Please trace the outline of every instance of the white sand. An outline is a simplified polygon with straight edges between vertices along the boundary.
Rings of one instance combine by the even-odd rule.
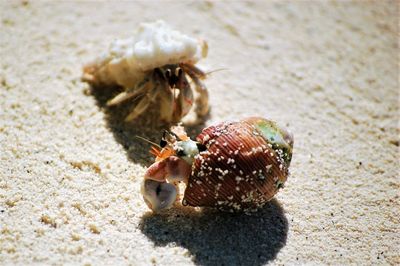
[[[0,264],[89,264],[176,265],[195,264],[208,265],[319,264],[400,264],[400,257],[395,249],[400,246],[399,207],[399,101],[398,64],[399,4],[395,2],[283,3],[276,2],[236,3],[183,2],[89,3],[60,2],[52,3],[8,1],[2,0],[0,9]],[[210,91],[211,115],[206,123],[255,115],[264,116],[288,125],[295,135],[295,150],[291,168],[292,174],[284,189],[271,204],[254,216],[233,216],[212,211],[200,213],[188,208],[178,208],[160,216],[150,214],[139,193],[140,180],[144,170],[151,162],[147,144],[133,137],[137,134],[156,140],[161,136],[161,127],[147,127],[150,115],[128,125],[122,122],[129,106],[108,110],[102,106],[111,94],[107,91],[88,94],[88,85],[80,82],[82,65],[100,54],[115,37],[128,37],[139,22],[163,19],[187,35],[204,37],[210,44],[209,56],[200,63],[207,70],[227,68],[210,76],[206,83]]]

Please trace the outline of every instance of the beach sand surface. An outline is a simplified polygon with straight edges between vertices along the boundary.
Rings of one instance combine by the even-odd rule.
[[[399,220],[399,1],[279,2],[257,1],[253,2],[151,1],[136,2],[2,1],[0,6],[0,264],[5,265],[255,265],[331,264],[336,265],[399,265],[400,230]],[[187,127],[193,136],[203,127],[225,120],[236,120],[250,116],[262,116],[279,122],[294,132],[295,144],[290,176],[285,186],[269,204],[253,215],[234,215],[211,210],[176,207],[162,214],[153,215],[141,199],[140,186],[143,174],[153,159],[148,152],[150,145],[134,136],[138,135],[158,142],[163,131],[151,110],[130,124],[122,120],[132,107],[128,104],[109,109],[104,104],[116,91],[109,88],[92,89],[80,79],[83,65],[102,54],[113,39],[131,36],[139,22],[162,19],[180,31],[209,41],[209,56],[198,64],[205,71],[225,69],[211,74],[205,82],[209,90],[211,113],[201,124]]]

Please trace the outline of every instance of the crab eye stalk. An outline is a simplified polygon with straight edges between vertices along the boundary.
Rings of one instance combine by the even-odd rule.
[[[167,133],[172,137],[179,141],[181,140],[179,136],[175,133],[171,131],[166,131],[166,133]]]
[[[171,88],[175,88],[176,87],[179,80],[179,77],[177,75],[173,74],[169,79],[168,77],[168,81]]]
[[[180,140],[179,136],[174,133],[174,132],[166,130],[165,129],[162,136],[162,140],[166,141],[168,143],[175,143],[173,142],[178,141]]]
[[[176,67],[175,74],[178,78],[179,77],[183,74],[183,70],[179,67],[177,69]]]

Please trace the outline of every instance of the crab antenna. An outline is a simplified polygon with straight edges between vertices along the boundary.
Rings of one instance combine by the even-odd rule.
[[[157,147],[161,149],[161,146],[160,145],[145,138],[137,135],[135,137],[151,144],[156,146]]]
[[[227,70],[230,70],[227,68],[219,68],[221,69],[217,69],[209,71],[205,73],[206,76],[216,72]]]

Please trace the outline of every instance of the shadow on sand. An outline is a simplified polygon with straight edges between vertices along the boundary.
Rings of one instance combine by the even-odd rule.
[[[283,210],[278,201],[274,199],[263,208],[257,212],[250,215],[224,213],[216,210],[203,208],[199,211],[193,208],[177,206],[161,214],[148,213],[143,216],[140,225],[140,230],[154,242],[156,246],[164,246],[173,243],[189,250],[195,263],[199,265],[262,265],[274,259],[279,251],[286,243],[288,223]],[[91,88],[90,93],[94,96],[100,109],[104,112],[107,125],[117,142],[123,146],[130,161],[146,166],[154,162],[154,157],[148,152],[151,145],[135,136],[140,136],[159,144],[163,130],[168,129],[170,125],[160,123],[158,116],[157,103],[153,103],[151,107],[146,112],[133,122],[127,123],[123,120],[137,103],[135,102],[126,103],[110,108],[106,106],[106,102],[119,92],[119,88]],[[188,133],[194,140],[205,126],[204,121],[194,125],[184,125]]]
[[[121,88],[117,87],[103,87],[99,88],[91,86],[89,92],[96,100],[97,105],[104,113],[108,128],[113,134],[116,141],[122,145],[126,151],[129,160],[135,163],[138,163],[144,166],[148,166],[154,162],[154,157],[149,152],[151,145],[145,141],[136,137],[139,136],[159,144],[163,131],[171,126],[170,124],[162,123],[158,118],[158,107],[156,102],[152,103],[149,108],[145,113],[139,116],[136,120],[129,122],[125,122],[124,120],[131,110],[133,110],[137,102],[133,101],[128,101],[117,106],[107,107],[106,102],[121,91]],[[189,125],[185,125],[188,135],[194,139],[201,131],[205,126],[205,122],[209,117],[205,117],[202,121],[197,121],[198,123]]]
[[[250,215],[242,214],[231,214],[209,209],[204,209],[197,211],[192,208],[179,206],[160,214],[147,213],[143,216],[140,225],[140,230],[152,240],[156,246],[164,246],[170,243],[174,243],[179,246],[188,249],[192,256],[195,264],[200,265],[263,265],[274,259],[281,248],[285,245],[287,236],[288,226],[288,222],[285,216],[282,208],[277,200],[273,199],[263,208],[257,212]]]

